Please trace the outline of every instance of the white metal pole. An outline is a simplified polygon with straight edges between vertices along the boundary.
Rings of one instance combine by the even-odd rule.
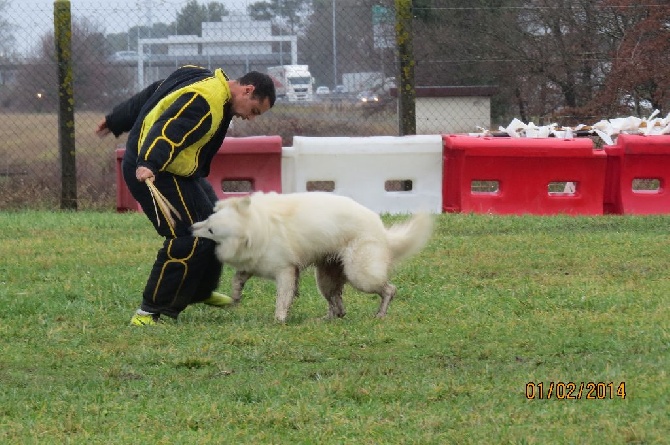
[[[333,85],[333,89],[338,84],[337,77],[337,50],[336,27],[336,1],[332,0],[332,11],[333,45]]]

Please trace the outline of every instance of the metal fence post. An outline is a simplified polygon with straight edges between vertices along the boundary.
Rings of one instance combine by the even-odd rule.
[[[412,12],[412,0],[395,0],[396,12],[396,39],[398,50],[399,65],[398,94],[399,136],[416,135],[416,95],[414,73],[415,62],[413,51],[412,21],[413,17]]]
[[[58,111],[59,139],[59,148],[61,160],[61,209],[77,209],[77,186],[75,148],[74,97],[73,86],[73,78],[71,44],[72,37],[71,24],[71,5],[69,0],[54,0],[54,30],[56,55],[58,70],[58,85],[59,107]]]

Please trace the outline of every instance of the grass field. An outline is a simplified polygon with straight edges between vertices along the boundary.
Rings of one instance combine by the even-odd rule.
[[[59,208],[61,187],[61,167],[57,115],[53,113],[1,113],[0,118],[0,191],[0,209],[15,208],[47,209]],[[75,144],[77,168],[77,191],[79,209],[103,209],[114,210],[116,197],[115,156],[115,148],[120,144],[125,144],[125,135],[117,139],[111,136],[103,139],[97,137],[94,133],[98,121],[104,116],[104,112],[80,112],[75,114]]]
[[[439,215],[435,237],[423,253],[402,265],[394,279],[399,291],[384,320],[374,319],[378,299],[347,289],[344,299],[348,314],[343,320],[323,321],[327,303],[316,293],[311,273],[304,274],[300,294],[285,325],[273,322],[274,285],[252,278],[240,307],[222,310],[196,305],[185,310],[178,323],[140,329],[128,325],[160,240],[141,214],[21,212],[0,212],[0,340],[0,443],[137,444],[616,444],[667,444],[670,427],[670,272],[670,216],[640,217],[504,217],[452,214]],[[227,268],[221,289],[228,290],[231,273]]]

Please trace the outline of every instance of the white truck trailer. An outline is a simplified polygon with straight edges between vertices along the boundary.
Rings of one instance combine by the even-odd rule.
[[[267,72],[274,80],[278,100],[287,100],[290,102],[310,102],[313,100],[314,86],[314,80],[309,70],[308,65],[282,65],[276,66],[268,67]]]

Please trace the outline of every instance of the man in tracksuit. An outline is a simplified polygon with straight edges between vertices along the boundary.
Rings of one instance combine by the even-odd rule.
[[[222,144],[232,118],[252,119],[270,109],[274,104],[276,95],[272,79],[264,74],[253,71],[232,82],[221,69],[213,71],[193,66],[186,66],[178,69],[162,81],[153,84],[113,109],[98,125],[96,133],[101,137],[111,133],[117,137],[125,132],[129,132],[122,168],[124,179],[131,193],[161,236],[166,237],[163,246],[159,251],[145,287],[141,305],[131,320],[131,324],[140,326],[157,324],[161,315],[176,318],[188,305],[200,302],[215,306],[223,306],[232,302],[228,296],[214,292],[218,285],[222,267],[214,253],[215,245],[211,240],[193,237],[190,231],[191,225],[210,216],[217,198],[210,184],[204,179],[209,173],[211,161]],[[173,224],[152,195],[146,181],[151,181],[155,187],[177,211],[182,218],[173,218]]]

